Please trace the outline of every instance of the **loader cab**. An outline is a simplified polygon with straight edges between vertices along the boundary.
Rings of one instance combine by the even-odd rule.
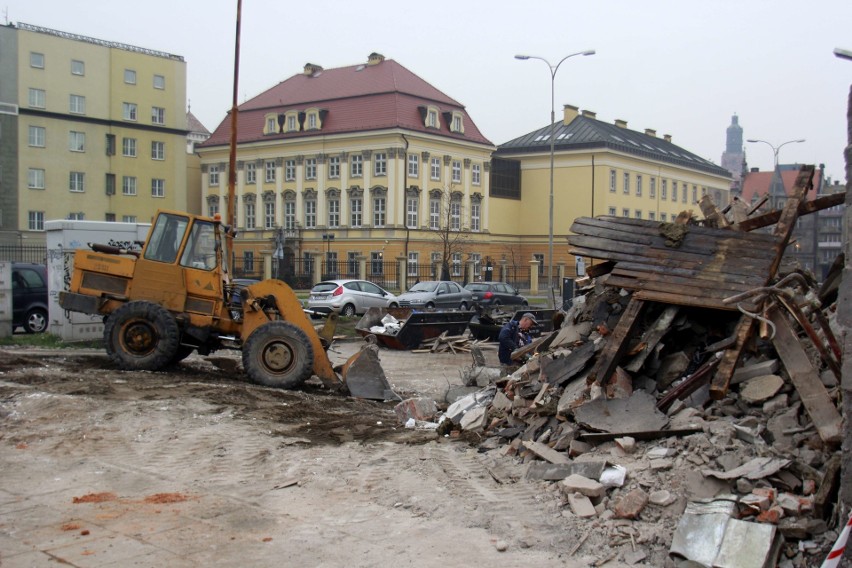
[[[213,270],[218,266],[217,253],[219,249],[219,236],[215,221],[198,218],[192,218],[178,214],[161,212],[157,217],[143,255],[144,259],[170,264],[180,259],[179,266],[204,270]]]

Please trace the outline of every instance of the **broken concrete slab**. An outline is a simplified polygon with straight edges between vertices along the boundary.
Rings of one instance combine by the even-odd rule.
[[[591,498],[600,498],[605,494],[606,489],[602,484],[595,480],[576,474],[572,474],[560,482],[560,487],[564,493],[568,494],[579,493]]]
[[[740,395],[743,400],[750,404],[754,404],[761,403],[770,399],[776,395],[784,385],[784,379],[778,375],[770,374],[752,378],[746,381],[740,389]]]
[[[468,410],[461,418],[459,424],[462,430],[469,431],[483,431],[487,423],[487,407],[483,406],[478,406]]]
[[[691,359],[684,352],[679,352],[668,355],[664,358],[656,375],[658,386],[658,390],[662,391],[666,389],[679,378],[680,378],[689,366]]]
[[[566,464],[570,462],[569,458],[566,454],[556,451],[544,444],[532,441],[522,441],[523,446],[535,454],[551,463],[558,464]]]
[[[653,505],[661,507],[665,507],[675,502],[677,499],[670,491],[666,490],[659,490],[652,492],[649,496],[649,503]]]
[[[471,393],[456,401],[447,408],[445,415],[457,425],[464,414],[473,408],[479,406],[484,407],[488,405],[496,394],[496,387],[491,386],[484,389]]]
[[[351,397],[375,400],[402,400],[399,396],[393,391],[386,377],[383,369],[379,361],[378,347],[374,345],[367,345],[347,360],[344,366],[343,377]]]
[[[660,430],[668,424],[669,418],[656,408],[656,399],[651,395],[643,391],[636,391],[627,399],[606,399],[600,398],[582,405],[574,410],[575,421],[593,430],[603,432],[617,432],[625,434]]]
[[[554,464],[542,461],[531,461],[523,478],[530,480],[560,481],[573,474],[578,474],[591,479],[598,479],[604,470],[605,466],[605,462],[581,462],[573,461],[569,463],[561,464]]]
[[[567,496],[568,502],[575,515],[585,518],[597,516],[597,512],[589,498],[579,493],[575,493]]]
[[[779,361],[776,359],[769,360],[751,363],[744,365],[736,370],[733,375],[730,384],[732,385],[741,383],[745,381],[759,376],[776,374],[779,369]]]
[[[406,423],[409,419],[413,419],[417,421],[430,421],[434,419],[438,412],[437,406],[433,398],[420,397],[407,399],[399,403],[394,407],[394,411],[400,423]]]
[[[761,479],[772,475],[792,463],[790,459],[766,457],[757,457],[739,467],[729,471],[723,472],[706,469],[700,472],[706,477],[714,477],[718,479],[729,480],[741,477],[752,480]]]

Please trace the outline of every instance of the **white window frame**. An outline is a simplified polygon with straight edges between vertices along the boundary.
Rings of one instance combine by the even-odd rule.
[[[33,88],[29,88],[28,95],[28,106],[32,108],[37,108],[44,109],[46,106],[46,91],[43,89]]]
[[[481,204],[478,202],[471,202],[471,231],[475,232],[479,232],[481,229]]]
[[[296,160],[286,160],[284,163],[284,169],[285,181],[295,181],[296,177]]]
[[[81,60],[77,60],[71,59],[71,74],[78,76],[85,76],[85,62]]]
[[[415,178],[419,177],[419,156],[411,152],[408,156],[407,172],[409,177]]]
[[[373,199],[373,226],[377,228],[381,228],[385,226],[386,222],[386,198],[383,196],[375,196]]]
[[[28,131],[28,145],[31,147],[35,147],[44,148],[46,145],[46,128],[44,127],[30,125]]]
[[[418,219],[418,212],[419,198],[416,196],[410,196],[406,198],[406,227],[413,229],[417,229]]]
[[[34,68],[41,69],[45,69],[45,54],[38,52],[30,52],[30,66]]]
[[[123,102],[123,119],[129,121],[138,121],[138,107],[136,103]]]
[[[275,182],[276,178],[276,171],[275,161],[269,160],[264,162],[265,174],[265,179],[264,177],[266,183],[271,183]]]
[[[256,176],[257,172],[256,163],[254,162],[247,162],[245,165],[245,184],[256,184],[257,177]]]
[[[208,168],[208,186],[218,186],[220,182],[220,171],[218,165],[210,165]]]
[[[122,195],[129,196],[137,196],[137,178],[134,176],[122,176]]]
[[[630,176],[629,172],[624,172],[623,175],[623,194],[628,195],[629,195],[630,191]]]
[[[264,202],[264,229],[271,229],[275,228],[275,202],[270,200]]]
[[[471,171],[471,183],[477,186],[481,184],[481,166],[478,164],[473,164]]]
[[[45,170],[40,168],[28,168],[28,189],[45,189]]]
[[[28,211],[28,230],[33,231],[44,231],[44,219],[45,215],[44,211]]]
[[[317,179],[317,162],[316,158],[308,158],[304,160],[305,176],[305,180],[313,180]]]
[[[361,228],[363,221],[363,199],[360,197],[352,197],[350,200],[350,227],[355,228]]]
[[[69,150],[73,152],[85,152],[86,140],[86,136],[85,132],[75,131],[69,131]]]
[[[136,223],[137,221],[137,216],[135,215],[123,215],[122,218],[122,222],[125,223]]]
[[[373,154],[373,175],[378,177],[379,176],[387,176],[387,154],[382,152],[378,152]]]
[[[652,198],[656,198],[656,178],[654,177],[650,177],[649,186],[649,197]]]
[[[135,70],[126,68],[124,71],[124,84],[130,84],[135,85],[137,82],[137,75]]]
[[[245,228],[250,229],[255,228],[256,220],[256,206],[254,202],[249,202],[244,204]]]
[[[432,197],[430,200],[430,215],[429,228],[435,230],[440,229],[441,213],[441,198],[436,197]]]
[[[430,179],[437,181],[441,179],[441,163],[440,158],[432,157],[430,163]]]
[[[642,189],[643,191],[642,185],[643,179],[641,174],[637,174],[636,177],[636,196],[641,198],[642,194]]]
[[[456,277],[460,277],[462,274],[462,257],[461,253],[455,252],[451,254],[451,272],[452,276]]]
[[[408,255],[407,264],[407,275],[411,277],[416,277],[418,274],[419,256],[419,252],[409,251]]]
[[[661,200],[665,200],[668,199],[668,180],[664,179],[662,180],[661,181],[661,192],[660,196]]]
[[[677,202],[678,200],[678,182],[673,180],[672,182],[671,195],[671,201],[673,202]]]
[[[353,154],[350,159],[350,177],[363,177],[363,156],[359,154]]]
[[[328,228],[338,228],[340,225],[340,199],[336,197],[328,200],[327,204],[328,216]]]
[[[165,78],[163,75],[155,74],[153,76],[153,89],[164,90],[165,88]]]
[[[73,94],[69,94],[69,113],[73,114],[86,115],[86,100],[85,96]]]
[[[461,161],[457,160],[453,160],[451,166],[452,164],[452,183],[461,183]]]
[[[83,172],[71,171],[69,174],[69,191],[75,193],[81,193],[85,192],[85,173]]]
[[[151,198],[165,198],[165,179],[159,178],[151,178]]]
[[[616,191],[617,177],[617,173],[615,169],[610,169],[609,182],[609,189],[610,193],[615,193]]]
[[[122,156],[127,157],[137,157],[137,140],[134,138],[123,137],[122,140]]]
[[[328,164],[328,177],[332,179],[336,179],[340,177],[340,156],[333,156],[329,157]]]
[[[457,231],[461,230],[461,204],[460,200],[453,199],[450,203],[450,230]]]
[[[151,141],[151,159],[159,161],[165,160],[165,142],[159,141]]]
[[[152,106],[151,113],[151,120],[152,124],[165,125],[165,117],[166,109],[162,107]]]
[[[305,208],[304,225],[306,229],[311,229],[316,228],[317,218],[317,199],[305,199],[304,204]]]

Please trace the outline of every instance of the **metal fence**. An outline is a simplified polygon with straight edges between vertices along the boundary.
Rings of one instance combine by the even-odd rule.
[[[47,249],[46,245],[22,245],[2,244],[0,247],[0,261],[20,262],[42,264],[46,264],[47,253]]]
[[[232,264],[232,277],[237,278],[248,278],[260,280],[264,279],[264,259],[262,258],[258,259],[256,258],[248,260],[244,258],[234,257]]]

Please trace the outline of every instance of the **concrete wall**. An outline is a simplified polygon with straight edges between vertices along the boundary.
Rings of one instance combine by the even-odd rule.
[[[12,262],[6,261],[0,261],[0,338],[10,337],[13,332],[12,322],[13,318],[12,273]]]
[[[88,243],[95,243],[126,247],[136,240],[144,241],[150,228],[150,224],[96,222],[92,221],[47,221],[45,225],[47,240],[47,266],[49,302],[49,331],[67,341],[76,341],[94,339],[100,339],[103,335],[103,321],[101,317],[72,312],[66,313],[58,303],[59,292],[69,289],[73,267],[74,251],[78,249],[88,249]]]

